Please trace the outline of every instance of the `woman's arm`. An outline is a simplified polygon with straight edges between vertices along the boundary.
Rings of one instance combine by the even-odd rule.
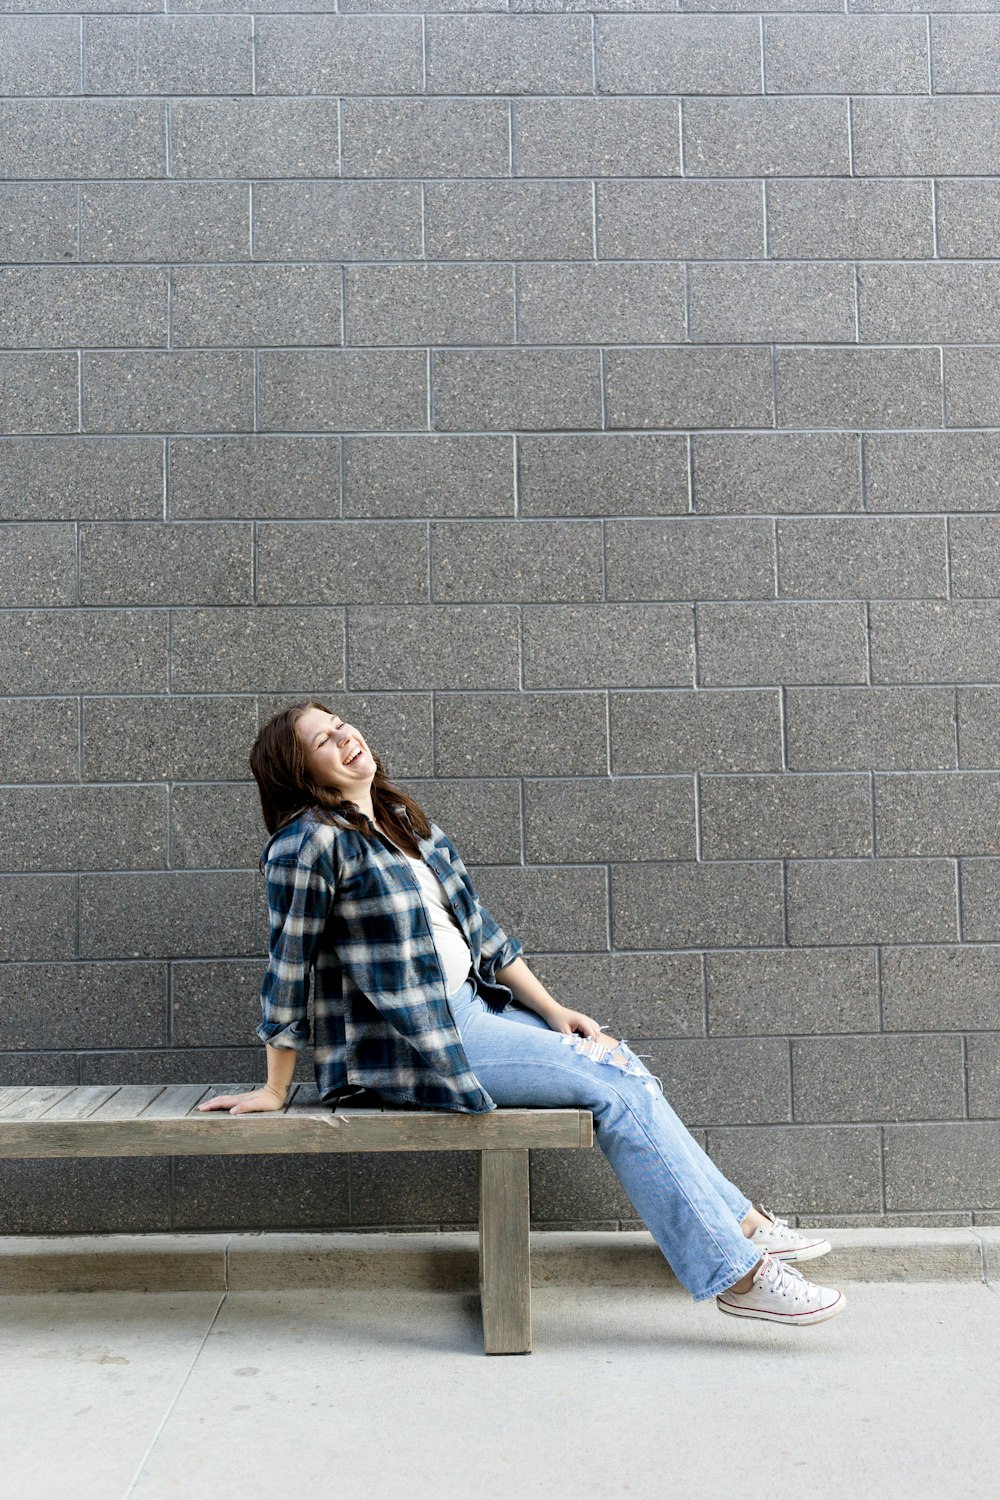
[[[600,1025],[587,1015],[569,1009],[554,999],[532,972],[523,958],[519,956],[511,963],[495,971],[496,980],[511,989],[518,1001],[542,1017],[551,1029],[567,1034],[575,1032],[587,1037],[600,1037],[604,1044],[617,1047],[618,1041],[602,1032]]]

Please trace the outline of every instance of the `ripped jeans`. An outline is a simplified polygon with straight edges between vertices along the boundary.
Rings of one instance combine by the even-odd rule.
[[[761,1259],[738,1226],[752,1207],[750,1200],[726,1179],[685,1128],[664,1097],[662,1087],[624,1040],[613,1053],[581,1037],[554,1032],[538,1015],[514,1002],[501,1014],[489,1009],[468,981],[448,1000],[472,1069],[498,1106],[568,1106],[592,1110],[596,1138],[629,1198],[680,1282],[698,1302],[709,1298],[743,1278]]]

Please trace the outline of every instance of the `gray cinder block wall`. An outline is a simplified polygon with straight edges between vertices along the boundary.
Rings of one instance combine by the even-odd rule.
[[[988,0],[736,0],[610,0],[592,10],[550,0],[343,0],[340,14],[308,0],[98,0],[84,13],[55,0],[0,0],[0,605],[0,1064],[3,1084],[261,1079],[257,992],[265,927],[256,863],[262,833],[244,757],[259,721],[289,697],[319,691],[353,719],[466,851],[484,895],[555,991],[633,1041],[724,1168],[781,1210],[830,1221],[997,1222],[1000,1196],[1000,16]],[[476,1210],[470,1161],[341,1158],[2,1165],[4,1231],[469,1224]],[[587,1161],[535,1156],[533,1209],[540,1225],[630,1225],[635,1214],[597,1151]]]

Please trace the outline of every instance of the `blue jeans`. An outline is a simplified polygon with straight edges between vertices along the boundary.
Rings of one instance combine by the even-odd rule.
[[[469,981],[448,999],[473,1071],[499,1106],[567,1106],[592,1110],[596,1139],[644,1223],[679,1280],[698,1302],[709,1298],[743,1278],[761,1259],[738,1227],[752,1206],[750,1200],[727,1180],[685,1128],[664,1097],[662,1087],[624,1040],[613,1052],[579,1036],[554,1032],[538,1015],[514,1002],[502,1013],[489,1009]]]

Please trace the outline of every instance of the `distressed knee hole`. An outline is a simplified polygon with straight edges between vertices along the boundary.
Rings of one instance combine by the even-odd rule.
[[[599,1063],[607,1063],[618,1068],[622,1071],[627,1071],[629,1060],[623,1051],[623,1044],[619,1043],[614,1049],[610,1049],[602,1044],[598,1039],[572,1035],[561,1034],[561,1039],[565,1044],[573,1046],[575,1051]]]

